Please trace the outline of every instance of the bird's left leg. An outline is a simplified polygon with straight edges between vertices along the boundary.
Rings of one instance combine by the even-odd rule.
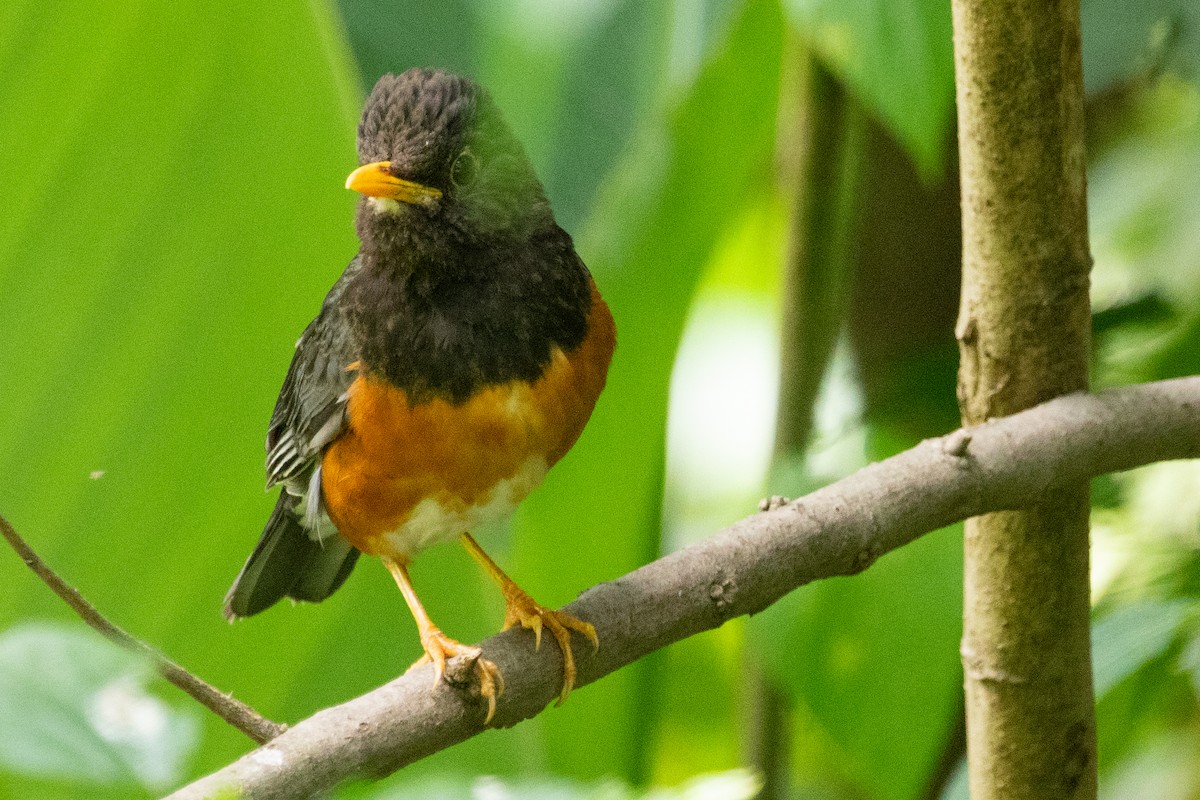
[[[487,571],[500,587],[506,604],[505,631],[519,623],[535,633],[535,649],[540,648],[542,629],[547,628],[556,640],[563,654],[564,666],[564,680],[558,703],[562,703],[566,699],[574,685],[576,677],[576,668],[570,641],[570,631],[574,630],[588,638],[596,650],[600,646],[594,626],[567,613],[546,608],[537,603],[508,576],[487,554],[470,534],[463,534],[462,543],[467,550]]]

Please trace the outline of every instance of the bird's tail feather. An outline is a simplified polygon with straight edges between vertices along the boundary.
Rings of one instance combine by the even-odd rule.
[[[331,536],[322,541],[312,540],[292,509],[297,500],[285,491],[280,492],[279,499],[258,543],[225,598],[224,613],[228,619],[252,615],[264,610],[286,596],[299,600],[315,602],[325,599],[340,587],[354,567],[360,552],[339,536]]]

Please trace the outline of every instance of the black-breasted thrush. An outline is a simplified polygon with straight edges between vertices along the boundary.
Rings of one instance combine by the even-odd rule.
[[[345,185],[363,195],[355,217],[361,247],[300,338],[267,431],[267,483],[284,487],[260,540],[228,594],[224,611],[231,619],[260,612],[284,597],[320,602],[344,583],[360,553],[378,556],[392,573],[417,622],[423,648],[442,678],[448,656],[473,655],[489,722],[504,684],[498,670],[479,650],[450,639],[430,621],[411,584],[407,564],[423,548],[457,536],[504,591],[506,624],[550,631],[563,651],[564,677],[560,700],[567,698],[576,677],[570,630],[599,643],[591,624],[536,604],[480,548],[468,531],[510,513],[577,440],[602,390],[615,344],[614,320],[568,235],[557,224],[531,164],[488,95],[465,77],[418,69],[381,78],[369,96],[358,131],[359,166]]]

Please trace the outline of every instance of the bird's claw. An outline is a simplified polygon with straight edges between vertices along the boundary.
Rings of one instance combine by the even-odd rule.
[[[529,595],[512,584],[506,588],[506,613],[504,629],[512,628],[518,624],[533,631],[535,636],[535,650],[540,650],[542,630],[547,628],[557,641],[563,656],[564,666],[563,686],[556,704],[559,705],[566,700],[574,686],[577,674],[576,666],[571,645],[570,631],[576,631],[589,639],[595,652],[599,647],[599,640],[593,625],[565,612],[549,609],[535,602]]]
[[[460,643],[450,638],[436,628],[431,628],[421,633],[421,640],[425,654],[414,663],[411,668],[430,662],[434,664],[433,689],[442,681],[453,684],[458,682],[447,675],[447,660],[462,656],[473,669],[479,681],[479,694],[488,702],[488,709],[484,724],[489,724],[495,714],[497,699],[504,691],[503,677],[495,663],[483,657],[483,652],[481,648]]]

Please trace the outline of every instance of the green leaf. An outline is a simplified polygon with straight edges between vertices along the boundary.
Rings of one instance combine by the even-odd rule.
[[[292,721],[380,684],[416,658],[413,630],[386,574],[355,581],[326,606],[277,609],[231,628],[220,615],[221,598],[256,541],[275,499],[263,494],[263,434],[297,337],[356,248],[352,222],[354,200],[342,184],[357,161],[353,144],[361,93],[325,3],[235,4],[219,10],[200,0],[61,5],[19,0],[2,5],[12,24],[0,24],[0,168],[5,184],[0,242],[0,313],[6,336],[0,351],[0,475],[0,508],[45,558],[112,618],[198,673],[276,718]],[[15,558],[0,558],[0,628],[24,618],[61,614],[61,603]],[[207,715],[205,746],[193,769],[213,769],[248,749],[245,736]],[[339,650],[343,632],[355,647]]]
[[[1200,93],[1200,86],[1165,76],[1143,90],[1131,93],[1121,120],[1121,134],[1107,144],[1089,166],[1089,220],[1091,245],[1097,265],[1093,271],[1093,295],[1099,306],[1116,310],[1101,317],[1101,322],[1129,306],[1137,323],[1111,327],[1098,338],[1098,383],[1109,385],[1194,374],[1200,370],[1200,318],[1194,301],[1200,288],[1200,241],[1192,233],[1200,223]]]
[[[752,642],[763,649],[776,684],[791,694],[795,702],[810,710],[837,747],[841,762],[823,765],[831,774],[848,773],[880,799],[914,797],[936,761],[952,723],[961,684],[957,647],[961,628],[961,525],[926,537],[886,556],[865,572],[850,579],[827,580],[803,587],[751,621]]]
[[[1145,601],[1120,607],[1095,622],[1092,629],[1092,655],[1095,695],[1101,700],[1109,691],[1150,662],[1162,656],[1177,638],[1181,626],[1189,617],[1190,604],[1182,601]]]
[[[951,132],[954,91],[950,5],[940,0],[790,0],[787,5],[793,19],[817,54],[907,149],[925,180],[933,181],[943,170],[944,141]]]
[[[481,40],[480,20],[476,18],[474,0],[442,0],[398,13],[396,6],[386,0],[337,0],[336,4],[363,86],[369,88],[385,72],[399,73],[414,66],[441,68],[472,75],[477,73]]]
[[[14,772],[98,783],[139,783],[148,788],[163,789],[178,781],[198,741],[199,726],[195,709],[179,712],[145,690],[152,675],[148,663],[81,628],[28,622],[0,634],[0,764]]]

